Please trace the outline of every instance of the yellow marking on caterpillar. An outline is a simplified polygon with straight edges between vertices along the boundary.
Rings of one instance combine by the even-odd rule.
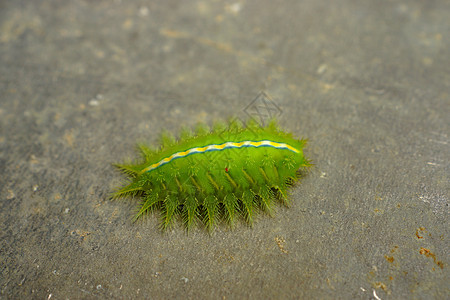
[[[170,156],[163,159],[159,162],[151,165],[140,172],[140,174],[151,171],[175,159],[185,157],[192,154],[209,152],[212,151],[220,151],[226,149],[234,148],[251,147],[270,147],[280,149],[286,149],[292,151],[296,153],[300,153],[299,150],[287,144],[265,140],[260,141],[253,141],[231,142],[226,142],[222,144],[218,145],[214,144],[201,147],[196,147],[183,151],[175,153]]]

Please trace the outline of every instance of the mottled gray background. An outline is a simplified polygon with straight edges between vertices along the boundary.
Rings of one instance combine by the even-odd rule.
[[[4,1],[0,3],[0,298],[135,298],[290,299],[294,298],[349,299],[449,298],[449,236],[450,5],[448,1],[399,0],[395,1],[293,1]],[[163,128],[176,132],[181,125],[193,126],[199,121],[209,122],[229,116],[248,117],[243,110],[263,90],[283,110],[279,118],[284,128],[310,140],[306,153],[316,165],[292,191],[292,208],[279,207],[273,218],[260,214],[252,229],[240,222],[233,231],[220,224],[211,236],[199,226],[187,234],[179,221],[167,233],[159,231],[157,214],[137,223],[131,223],[137,204],[134,200],[109,201],[108,193],[124,179],[110,164],[134,156],[135,141],[155,142]]]

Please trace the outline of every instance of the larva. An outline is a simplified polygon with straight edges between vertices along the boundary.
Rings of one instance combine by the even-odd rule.
[[[188,129],[183,129],[178,140],[168,133],[164,133],[161,138],[161,147],[157,150],[152,150],[143,144],[138,147],[142,157],[140,161],[115,165],[131,179],[126,186],[118,188],[113,194],[113,198],[128,196],[138,196],[142,199],[140,208],[135,219],[158,208],[161,212],[161,225],[163,229],[167,228],[178,214],[189,229],[197,219],[201,221],[211,230],[219,219],[224,219],[232,226],[237,214],[243,216],[248,223],[252,224],[255,211],[259,210],[271,214],[276,200],[289,205],[288,188],[299,179],[299,169],[309,167],[311,163],[302,155],[306,141],[294,138],[292,134],[281,131],[274,119],[266,126],[260,126],[257,122],[250,120],[245,126],[235,119],[227,123],[216,123],[210,131],[206,125],[199,125],[193,134]]]

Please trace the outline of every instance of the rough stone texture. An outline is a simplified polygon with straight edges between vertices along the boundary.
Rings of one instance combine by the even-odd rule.
[[[147,298],[160,299],[183,298],[324,299],[449,298],[449,192],[450,40],[450,2],[409,0],[389,1],[224,1],[10,1],[0,1],[0,247],[0,298]],[[194,126],[197,121],[207,122],[233,115],[246,119],[244,108],[264,90],[282,110],[279,122],[288,130],[310,140],[306,153],[316,165],[292,191],[293,207],[279,207],[275,217],[259,216],[252,229],[240,222],[233,231],[220,225],[211,236],[200,226],[188,234],[178,222],[172,230],[160,233],[156,214],[139,223],[131,223],[137,203],[133,200],[109,201],[108,194],[123,178],[110,164],[134,155],[135,141],[155,142],[161,129],[175,131],[182,125]]]

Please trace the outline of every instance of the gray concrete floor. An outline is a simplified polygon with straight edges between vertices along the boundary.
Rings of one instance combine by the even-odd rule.
[[[449,298],[449,227],[450,5],[448,1],[401,0],[397,1],[225,1],[0,1],[0,235],[0,298],[74,299],[85,298],[132,298],[291,299],[295,298],[336,299],[440,299]],[[228,116],[249,117],[244,110],[264,90],[282,110],[278,118],[285,129],[310,140],[306,153],[316,165],[292,191],[292,207],[278,207],[275,217],[259,215],[252,229],[240,222],[233,231],[220,224],[211,236],[200,226],[187,234],[179,222],[168,232],[159,232],[157,214],[132,224],[136,200],[110,201],[108,195],[124,178],[110,164],[133,156],[136,141],[155,142],[161,129],[177,132],[181,125],[194,126],[199,120],[209,123]]]

